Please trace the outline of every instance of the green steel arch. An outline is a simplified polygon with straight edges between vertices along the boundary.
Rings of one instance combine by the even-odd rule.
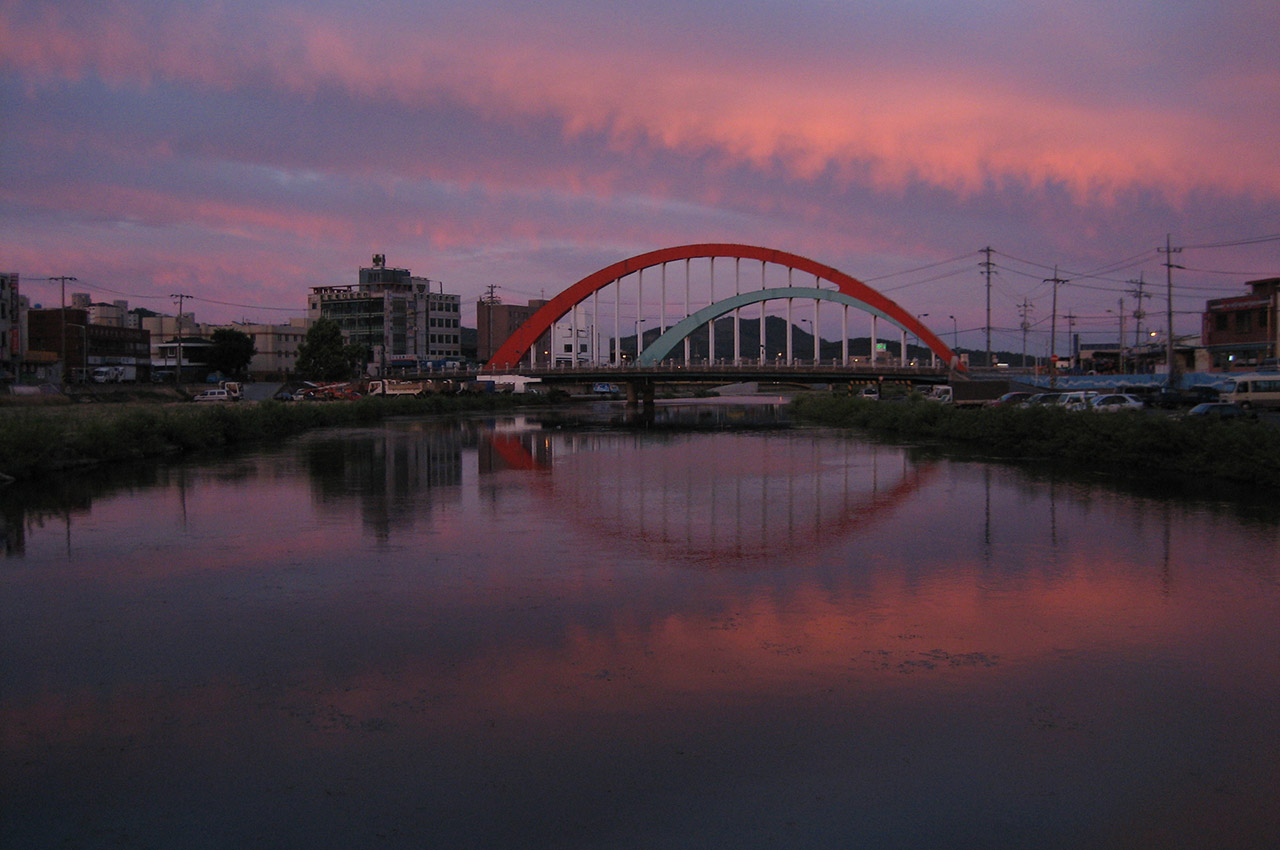
[[[637,361],[638,366],[654,366],[670,355],[677,345],[698,328],[715,320],[741,307],[766,301],[797,298],[832,302],[854,307],[889,321],[904,330],[909,330],[887,313],[859,299],[838,291],[801,287],[788,287],[749,291],[729,297],[698,310],[671,327],[643,350]]]

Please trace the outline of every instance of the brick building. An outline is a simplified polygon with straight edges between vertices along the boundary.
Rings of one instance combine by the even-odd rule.
[[[1202,343],[1209,357],[1211,369],[1215,371],[1249,371],[1257,368],[1264,359],[1280,357],[1280,338],[1277,325],[1277,308],[1280,304],[1280,276],[1248,282],[1251,292],[1246,295],[1211,300],[1207,302],[1202,321]]]

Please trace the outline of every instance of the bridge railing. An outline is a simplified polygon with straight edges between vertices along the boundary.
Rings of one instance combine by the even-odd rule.
[[[551,375],[564,376],[576,373],[653,374],[665,374],[677,376],[683,373],[722,373],[728,375],[745,372],[777,374],[827,372],[834,374],[864,373],[870,375],[898,374],[905,375],[939,375],[950,371],[944,366],[933,367],[923,364],[902,366],[885,364],[796,361],[790,364],[773,362],[746,362],[737,364],[720,362],[689,363],[665,363],[653,365],[639,365],[629,361],[619,364],[570,364],[530,366],[526,365],[507,369],[476,369],[476,375],[494,374]]]

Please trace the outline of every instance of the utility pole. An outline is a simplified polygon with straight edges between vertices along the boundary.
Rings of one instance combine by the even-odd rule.
[[[60,314],[61,324],[60,333],[61,337],[60,346],[60,355],[63,383],[66,384],[67,371],[66,330],[67,324],[65,311],[66,305],[65,288],[68,281],[76,282],[78,278],[71,276],[48,277],[49,281],[58,280],[61,284],[61,305]]]
[[[1136,287],[1128,292],[1136,298],[1136,305],[1132,315],[1136,321],[1134,343],[1136,349],[1141,343],[1142,321],[1147,314],[1142,307],[1142,299],[1152,297],[1149,293],[1144,292],[1145,282],[1141,272],[1139,279],[1128,282]]]
[[[1056,329],[1057,305],[1057,293],[1058,285],[1067,282],[1058,276],[1058,269],[1055,263],[1053,278],[1045,279],[1044,282],[1053,284],[1052,297],[1052,303],[1050,351],[1051,387],[1056,387],[1057,368]]]
[[[493,309],[501,302],[495,292],[499,285],[489,284],[486,288],[486,295],[480,300],[486,307],[486,331],[484,351],[488,356],[484,358],[487,362],[496,349],[493,340]]]
[[[1033,307],[1024,296],[1024,300],[1019,309],[1019,313],[1021,318],[1020,325],[1022,332],[1022,360],[1021,365],[1025,369],[1027,356],[1027,335],[1030,327],[1029,318],[1029,314]]]
[[[986,321],[985,325],[986,343],[986,365],[989,369],[993,363],[991,340],[991,277],[994,272],[994,264],[991,259],[992,248],[988,246],[981,250],[986,259],[980,264],[986,279]]]
[[[1125,323],[1124,300],[1122,296],[1118,301],[1119,313],[1118,311],[1119,325],[1119,339],[1117,360],[1119,374],[1124,374],[1124,337]]]
[[[1183,270],[1183,266],[1172,263],[1172,254],[1182,252],[1182,247],[1173,248],[1171,244],[1171,236],[1166,234],[1166,247],[1157,249],[1158,253],[1165,254],[1167,297],[1167,334],[1166,349],[1168,385],[1171,389],[1177,388],[1180,381],[1179,369],[1176,360],[1176,350],[1173,324],[1172,271],[1175,267]]]
[[[178,304],[177,325],[177,360],[175,374],[175,386],[180,386],[182,382],[182,326],[183,304],[184,300],[193,297],[185,294],[172,294],[171,298],[176,299]]]

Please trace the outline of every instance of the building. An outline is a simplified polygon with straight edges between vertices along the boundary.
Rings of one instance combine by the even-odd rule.
[[[90,304],[87,308],[90,324],[123,327],[127,326],[125,318],[129,311],[128,302],[123,300],[119,300],[112,303],[99,302]]]
[[[147,330],[93,324],[89,320],[88,310],[84,308],[60,309],[31,309],[27,316],[29,352],[43,352],[32,360],[46,360],[53,354],[62,362],[63,374],[71,381],[84,381],[94,368],[108,366],[124,366],[131,380],[150,380],[151,357],[150,334]]]
[[[272,325],[268,324],[236,323],[229,327],[249,335],[253,339],[255,352],[249,366],[250,377],[257,379],[285,378],[295,372],[301,343],[305,340],[310,321],[305,318],[293,318],[286,324]]]
[[[8,381],[16,377],[22,351],[22,340],[19,303],[19,273],[0,273],[0,381]]]
[[[546,304],[546,300],[532,300],[526,305],[504,304],[492,293],[477,303],[477,359],[482,363],[488,362],[493,355],[520,326]],[[535,364],[544,365],[550,363],[551,333],[543,334],[533,351]]]
[[[338,323],[347,342],[366,346],[371,354],[371,368],[381,372],[398,363],[456,359],[461,358],[460,296],[431,290],[432,281],[411,275],[409,269],[386,267],[384,255],[374,255],[372,266],[359,269],[358,284],[314,287],[308,299],[308,319],[328,318]]]
[[[1264,359],[1280,357],[1280,330],[1277,326],[1277,309],[1280,304],[1280,276],[1247,282],[1252,291],[1245,295],[1207,301],[1202,320],[1202,341],[1209,358],[1209,368],[1215,371],[1249,371],[1257,368]]]

